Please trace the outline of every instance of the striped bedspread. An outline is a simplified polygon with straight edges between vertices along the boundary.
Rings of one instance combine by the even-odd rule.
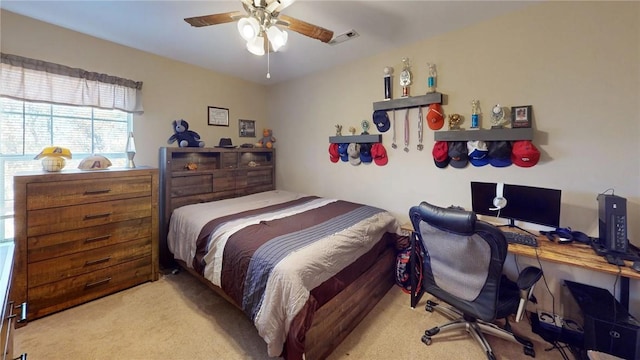
[[[184,261],[214,284],[222,288],[253,322],[267,344],[270,357],[280,355],[292,320],[308,300],[310,291],[334,275],[371,249],[386,232],[399,233],[399,225],[393,216],[379,208],[338,200],[279,191],[275,191],[207,204],[198,204],[176,209],[172,215],[168,239],[170,249],[177,258]],[[225,213],[225,205],[234,210]]]

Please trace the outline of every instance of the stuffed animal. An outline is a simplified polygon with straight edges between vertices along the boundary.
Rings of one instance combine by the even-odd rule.
[[[179,120],[174,120],[172,124],[174,130],[174,134],[168,139],[168,144],[171,144],[177,141],[179,147],[204,147],[205,145],[204,141],[200,141],[200,135],[194,131],[188,130],[189,126],[188,122],[182,119]]]
[[[273,143],[277,140],[272,135],[272,130],[264,127],[263,132],[263,136],[256,145],[258,147],[262,147],[271,148],[273,147]]]

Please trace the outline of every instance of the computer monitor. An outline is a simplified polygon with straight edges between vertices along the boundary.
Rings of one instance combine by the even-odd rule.
[[[499,210],[491,210],[494,206],[493,202],[497,192],[497,183],[471,182],[471,187],[472,209],[476,214],[495,217],[505,218],[509,220],[509,226],[514,227],[516,220],[558,228],[560,222],[561,190],[509,184],[504,184],[503,192],[503,196],[507,201],[506,206]]]

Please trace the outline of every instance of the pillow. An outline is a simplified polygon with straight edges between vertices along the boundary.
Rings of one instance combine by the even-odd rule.
[[[112,165],[109,159],[101,155],[92,155],[83,159],[78,166],[78,169],[85,170],[103,170],[107,168]]]

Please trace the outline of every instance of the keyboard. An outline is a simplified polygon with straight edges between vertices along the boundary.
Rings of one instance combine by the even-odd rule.
[[[513,232],[503,231],[506,239],[509,244],[520,244],[534,247],[538,247],[538,245],[536,237],[530,234]]]

